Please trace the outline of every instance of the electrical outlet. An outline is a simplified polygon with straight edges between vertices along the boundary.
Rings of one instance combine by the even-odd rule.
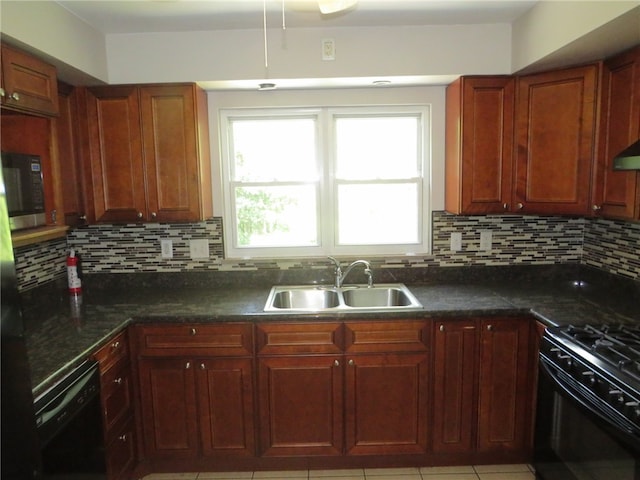
[[[480,250],[483,251],[488,251],[492,250],[492,232],[490,231],[480,231]]]
[[[334,39],[322,39],[322,59],[325,61],[330,61],[335,60],[335,44]]]
[[[173,251],[172,240],[170,239],[161,239],[160,243],[161,247],[161,257],[165,259],[169,259],[173,258]]]
[[[462,233],[460,232],[453,232],[451,233],[450,242],[450,248],[452,252],[456,252],[461,250],[462,248]]]
[[[190,250],[190,259],[200,259],[209,258],[209,243],[207,239],[192,239],[189,244]]]

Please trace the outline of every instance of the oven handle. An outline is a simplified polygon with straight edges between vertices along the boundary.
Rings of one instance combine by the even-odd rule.
[[[571,387],[571,382],[569,376],[565,382],[560,378],[561,372],[556,375],[550,366],[554,364],[548,360],[542,355],[540,357],[540,365],[554,383],[566,394],[573,400],[601,419],[603,421],[619,429],[637,439],[640,434],[636,428],[609,415],[594,402],[588,402],[583,396],[576,393]]]

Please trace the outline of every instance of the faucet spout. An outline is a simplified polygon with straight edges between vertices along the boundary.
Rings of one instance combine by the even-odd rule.
[[[342,287],[345,279],[354,267],[361,265],[365,266],[364,271],[368,278],[368,286],[370,289],[373,285],[373,275],[369,261],[363,260],[356,260],[350,264],[344,272],[340,276],[336,276],[336,287],[338,288]]]

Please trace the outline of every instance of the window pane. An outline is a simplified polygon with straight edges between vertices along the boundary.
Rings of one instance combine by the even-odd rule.
[[[233,179],[237,181],[268,181],[272,180],[287,181],[311,181],[317,177],[316,160],[316,132],[314,119],[306,118],[286,118],[284,119],[236,119],[232,121],[232,131]]]
[[[318,244],[316,193],[315,186],[283,186],[239,187],[235,188],[235,194],[237,237],[238,247],[308,246],[314,246]]]
[[[338,244],[343,245],[355,245],[411,244],[420,242],[418,203],[419,199],[417,183],[408,184],[340,185],[338,189]]]
[[[336,130],[337,174],[338,178],[351,180],[415,178],[419,175],[419,117],[379,116],[381,117],[356,117],[350,118],[340,117],[336,118]]]

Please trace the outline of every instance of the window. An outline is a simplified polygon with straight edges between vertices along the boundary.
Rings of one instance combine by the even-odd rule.
[[[426,162],[428,123],[427,107],[362,107],[352,108],[229,110],[221,112],[221,126],[224,200],[225,204],[225,242],[228,257],[281,257],[365,254],[411,254],[428,252],[428,223]]]

